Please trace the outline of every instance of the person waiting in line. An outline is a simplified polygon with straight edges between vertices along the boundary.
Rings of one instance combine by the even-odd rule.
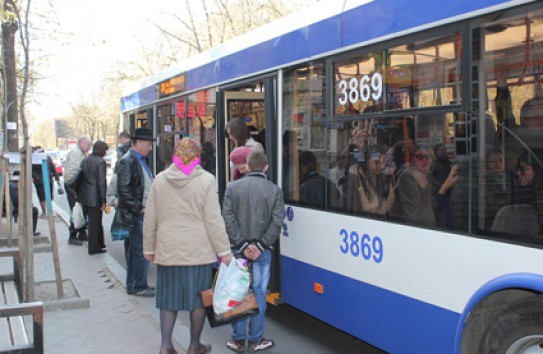
[[[251,318],[233,323],[231,338],[226,344],[227,348],[240,353],[246,351],[246,340],[248,340],[248,352],[256,352],[271,348],[275,344],[272,340],[264,338],[267,287],[269,282],[273,248],[280,233],[285,211],[283,194],[280,188],[267,179],[265,172],[268,166],[266,155],[259,151],[253,151],[248,157],[248,165],[249,171],[244,178],[230,183],[226,189],[223,202],[223,216],[230,242],[234,246],[233,253],[242,255],[250,261],[250,268],[252,275],[252,283],[255,299],[258,305],[259,313]]]
[[[116,164],[114,167],[114,171],[117,172],[118,163],[126,153],[130,150],[131,146],[131,139],[130,134],[126,133],[128,132],[122,131],[124,132],[119,133],[118,140],[118,145],[116,151]]]
[[[106,194],[107,182],[106,178],[107,172],[107,166],[104,157],[108,149],[107,143],[99,140],[94,144],[92,153],[82,161],[81,165],[82,173],[82,178],[77,193],[77,200],[83,207],[84,213],[89,217],[88,234],[88,254],[92,255],[105,252],[106,248],[102,223],[102,213],[106,206]]]
[[[407,166],[402,169],[395,187],[395,201],[390,213],[392,219],[411,225],[429,227],[436,227],[436,221],[433,206],[433,191],[430,178],[431,158],[426,150],[413,143],[404,152],[408,153],[408,160],[412,162]],[[451,171],[436,193],[442,196],[456,183],[457,177],[457,167],[450,170]]]
[[[41,163],[39,164],[32,164],[32,175],[36,188],[42,211],[41,217],[47,217],[46,201],[45,188],[44,184],[43,169]],[[60,185],[60,178],[56,170],[54,163],[49,155],[46,155],[48,171],[49,173],[49,184],[51,200],[52,202],[54,195],[53,186],[55,180],[59,188],[59,194],[63,194],[64,190]],[[33,148],[33,154],[38,154],[45,153],[40,145]]]
[[[13,207],[13,211],[12,213],[14,222],[17,223],[18,219],[19,207],[19,194],[18,183],[20,175],[19,176],[19,171],[14,171],[13,175],[9,184],[9,194]],[[38,236],[42,234],[37,231],[38,208],[36,206],[32,206],[32,224],[33,236]]]
[[[203,345],[200,340],[205,320],[205,311],[199,292],[211,288],[212,276],[212,265],[219,257],[227,266],[233,258],[221,213],[219,201],[215,189],[215,178],[200,166],[201,147],[194,139],[184,138],[176,145],[172,164],[169,168],[157,175],[148,197],[144,222],[144,241],[143,250],[146,260],[157,263],[157,288],[156,307],[160,309],[161,347],[160,354],[176,354],[172,341],[172,334],[179,311],[190,311],[190,342],[186,354],[203,354],[211,351],[211,345]]]
[[[146,128],[136,128],[131,141],[132,147],[118,163],[119,167],[117,173],[117,187],[118,203],[112,225],[112,229],[129,231],[129,237],[124,239],[125,253],[125,258],[127,265],[126,291],[130,295],[149,297],[155,296],[155,288],[148,285],[147,279],[149,263],[143,256],[143,223],[145,207],[153,180],[153,176],[146,162],[146,157],[152,150],[154,138],[151,130]]]
[[[243,146],[234,149],[230,155],[230,161],[234,169],[233,176],[233,180],[237,180],[243,177],[249,170],[247,163],[247,159],[249,155],[253,150],[253,148]]]
[[[78,139],[77,145],[70,149],[66,157],[64,165],[64,183],[70,214],[71,216],[76,201],[76,197],[74,192],[68,188],[68,183],[72,178],[76,176],[81,168],[81,163],[92,146],[92,142],[90,138],[83,136]],[[88,237],[86,231],[86,226],[79,229],[75,229],[72,218],[70,216],[69,235],[68,243],[74,245],[82,245],[83,241],[87,241]]]
[[[300,200],[303,205],[324,209],[326,206],[327,198],[332,198],[332,196],[337,194],[332,194],[335,189],[331,181],[318,173],[317,168],[317,159],[314,153],[308,150],[301,152],[299,156],[300,182]],[[327,203],[330,205],[334,203]]]

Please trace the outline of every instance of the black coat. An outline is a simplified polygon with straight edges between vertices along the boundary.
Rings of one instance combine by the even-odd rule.
[[[107,168],[105,160],[101,157],[97,155],[91,154],[82,161],[81,165],[82,173],[82,178],[77,193],[77,201],[85,206],[94,207],[99,207],[106,203],[106,192],[107,188],[106,171]]]
[[[41,164],[32,164],[32,176],[34,184],[44,184],[43,172]],[[59,176],[57,172],[53,161],[50,156],[47,155],[47,164],[49,172],[49,184],[53,184],[55,179],[59,183]]]
[[[143,208],[144,180],[143,169],[137,157],[133,153],[131,149],[118,163],[117,180],[118,205],[112,227],[112,229],[126,229],[131,230],[136,222],[139,214]]]

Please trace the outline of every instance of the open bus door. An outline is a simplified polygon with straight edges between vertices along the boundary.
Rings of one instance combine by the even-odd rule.
[[[277,143],[279,127],[278,128],[277,111],[276,79],[274,75],[257,81],[245,82],[219,89],[217,96],[217,142],[218,172],[217,177],[219,185],[219,196],[222,203],[227,183],[231,180],[232,172],[230,168],[229,156],[234,147],[225,132],[225,128],[228,121],[235,118],[241,118],[251,130],[251,137],[262,144],[267,156],[269,167],[267,174],[269,179],[276,184],[278,180],[278,174]],[[279,303],[280,281],[279,237],[273,255],[268,298],[268,302],[275,304]]]

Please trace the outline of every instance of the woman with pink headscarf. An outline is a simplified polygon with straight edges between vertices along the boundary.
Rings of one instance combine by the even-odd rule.
[[[215,186],[215,177],[200,166],[201,147],[194,139],[184,138],[176,146],[170,167],[158,175],[154,181],[147,202],[143,229],[144,237],[144,255],[146,259],[157,264],[157,284],[156,305],[160,310],[161,338],[161,354],[176,354],[171,338],[178,311],[190,311],[190,343],[186,354],[203,354],[211,351],[211,345],[205,345],[199,342],[205,320],[205,310],[200,297],[200,292],[211,287],[212,277],[212,264],[216,262],[218,255],[225,264],[229,264],[232,256]]]

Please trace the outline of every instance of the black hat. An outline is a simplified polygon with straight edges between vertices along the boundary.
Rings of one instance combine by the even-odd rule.
[[[154,141],[157,139],[153,138],[152,132],[150,129],[146,128],[136,128],[132,137],[133,140],[139,140]]]

